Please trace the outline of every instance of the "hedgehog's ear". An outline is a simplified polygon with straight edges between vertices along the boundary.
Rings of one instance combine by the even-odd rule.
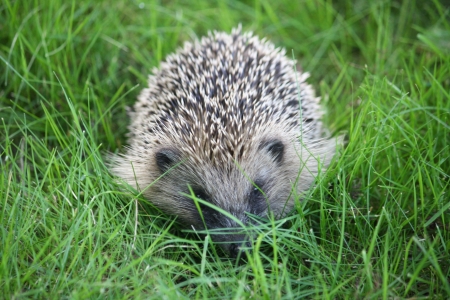
[[[282,161],[284,153],[284,145],[280,140],[276,139],[273,139],[262,142],[259,148],[263,149],[269,153],[271,155],[275,162],[280,163]]]
[[[165,148],[158,150],[155,155],[157,165],[159,169],[162,173],[164,173],[178,162],[180,157],[180,153],[176,150],[171,148]]]

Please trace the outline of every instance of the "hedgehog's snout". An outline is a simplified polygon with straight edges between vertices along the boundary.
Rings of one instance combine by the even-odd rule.
[[[252,247],[252,244],[249,238],[249,234],[231,234],[226,236],[227,241],[219,244],[225,252],[227,252],[231,258],[242,258],[244,254],[245,251],[251,251]]]
[[[239,242],[231,243],[229,246],[228,252],[230,257],[233,258],[242,258],[243,255],[245,250],[250,251],[251,251],[252,247],[251,243],[248,241],[246,242]]]

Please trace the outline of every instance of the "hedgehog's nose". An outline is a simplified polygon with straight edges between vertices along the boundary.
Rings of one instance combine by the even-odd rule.
[[[235,258],[242,258],[244,254],[244,250],[249,250],[251,249],[251,245],[250,242],[235,242],[229,245],[229,253],[230,257]]]

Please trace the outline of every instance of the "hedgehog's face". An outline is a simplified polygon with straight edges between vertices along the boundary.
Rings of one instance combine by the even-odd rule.
[[[223,248],[232,255],[237,255],[243,240],[248,239],[245,235],[238,233],[240,225],[248,225],[252,223],[252,215],[265,218],[270,214],[279,217],[289,212],[293,207],[295,196],[292,195],[292,187],[295,183],[300,167],[300,160],[292,144],[277,138],[266,138],[256,142],[254,147],[239,161],[233,161],[228,164],[217,165],[205,160],[201,162],[196,161],[178,149],[169,147],[158,149],[154,155],[155,163],[162,176],[145,194],[149,199],[165,211],[178,216],[181,221],[190,227],[199,230],[206,229],[214,231],[226,230],[212,235],[214,241],[220,243]]]

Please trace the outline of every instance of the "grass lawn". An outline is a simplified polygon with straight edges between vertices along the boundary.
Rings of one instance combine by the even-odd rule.
[[[357,299],[450,298],[450,5],[449,1],[349,0],[219,1],[123,1],[33,1],[1,0],[0,5],[0,298],[11,299],[25,298],[54,299],[121,298],[292,299],[301,297],[323,299]],[[134,103],[152,68],[183,43],[215,30],[229,31],[240,23],[246,29],[268,38],[298,60],[303,69],[311,73],[309,81],[316,89],[328,111],[325,121],[336,134],[345,133],[346,144],[325,175],[318,178],[317,183],[288,218],[260,226],[253,252],[241,263],[228,259],[218,252],[209,239],[187,234],[174,218],[162,214],[131,189],[124,191],[108,172],[104,157],[107,152],[120,151],[125,144],[128,119],[125,108]]]

